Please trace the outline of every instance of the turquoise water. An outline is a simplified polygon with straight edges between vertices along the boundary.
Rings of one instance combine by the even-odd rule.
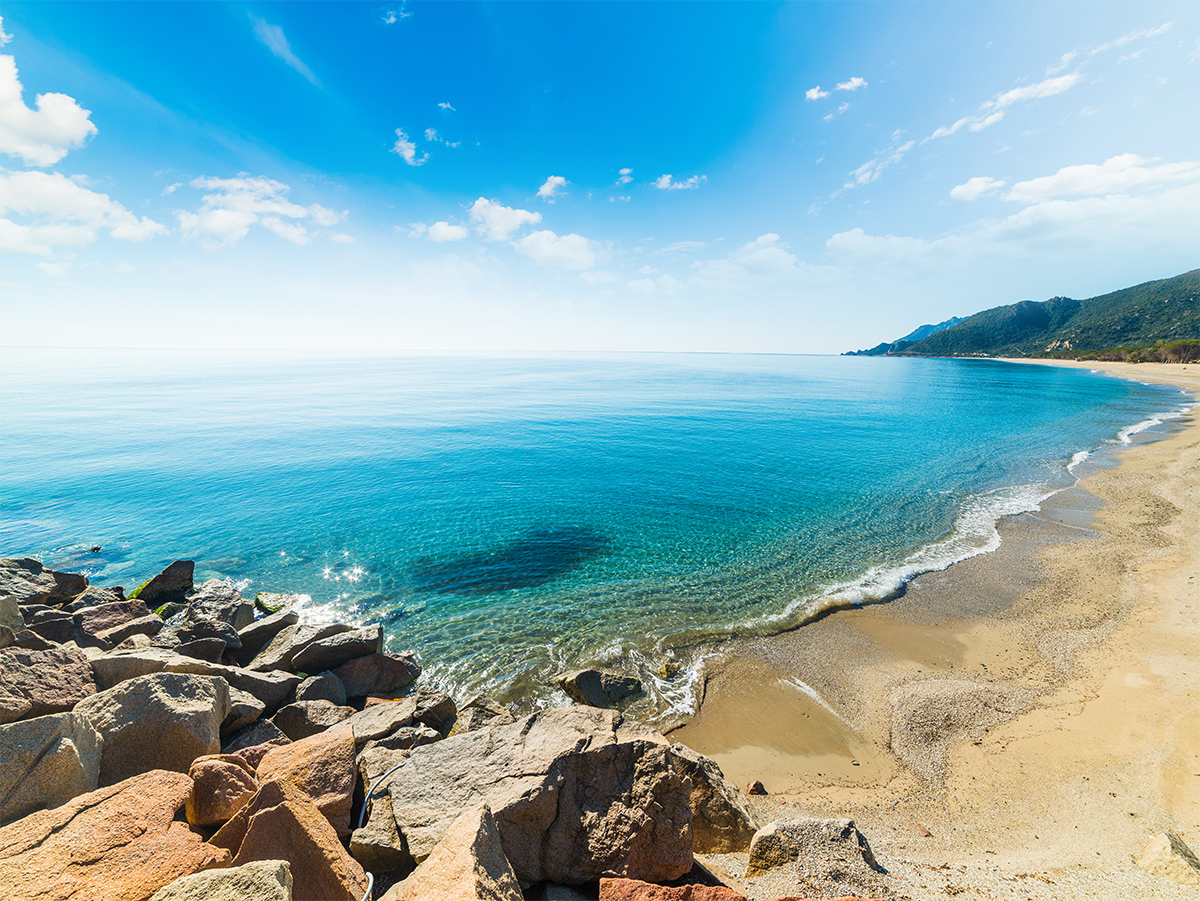
[[[1073,483],[1072,465],[1189,403],[1179,391],[1074,370],[987,361],[769,356],[667,355],[322,358],[207,352],[4,351],[0,364],[0,554],[39,557],[50,566],[85,570],[96,583],[135,586],[176,558],[196,559],[198,576],[231,578],[247,592],[282,590],[308,594],[307,616],[385,622],[392,649],[417,648],[431,680],[460,694],[483,688],[511,702],[550,698],[552,676],[578,664],[614,664],[651,682],[659,708],[688,707],[696,658],[708,643],[739,632],[787,629],[827,606],[889,596],[914,575],[996,547],[999,517],[1033,509],[1050,492]],[[684,670],[671,680],[652,676],[670,658]]]

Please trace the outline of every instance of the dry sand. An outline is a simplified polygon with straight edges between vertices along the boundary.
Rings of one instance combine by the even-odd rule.
[[[1047,502],[1042,511],[1003,521],[1000,550],[915,579],[904,596],[891,602],[833,614],[786,634],[736,642],[710,680],[700,715],[670,736],[716,759],[730,778],[741,785],[760,778],[772,794],[757,804],[764,822],[787,815],[852,817],[869,840],[896,898],[1197,899],[1200,889],[1145,873],[1132,864],[1157,831],[1175,831],[1196,850],[1200,840],[1200,428],[1188,418],[1159,440],[1138,442],[1119,453],[1119,465],[1097,471]],[[1200,398],[1200,365],[1067,364],[1180,386]],[[797,872],[786,867],[737,885],[753,899],[797,892]],[[745,854],[714,859],[733,878],[745,873]]]

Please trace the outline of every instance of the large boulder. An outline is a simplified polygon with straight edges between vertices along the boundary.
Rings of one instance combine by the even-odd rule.
[[[233,856],[231,863],[235,867],[257,860],[286,860],[292,863],[293,894],[296,899],[319,899],[323,901],[360,901],[367,891],[368,883],[363,869],[344,849],[333,827],[302,791],[285,780],[275,779],[262,784],[254,798],[209,840],[214,847],[228,850]]]
[[[79,796],[58,807],[33,813],[0,829],[0,881],[6,901],[37,901],[93,898],[108,901],[143,901],[181,876],[228,865],[230,852],[206,843],[175,817],[192,790],[192,781],[186,774],[154,771]]]
[[[47,569],[38,560],[3,558],[0,562],[0,624],[9,626],[16,633],[25,627],[19,613],[19,607],[37,604],[55,607],[72,600],[88,587],[88,580],[82,574],[62,573]]]
[[[194,788],[186,803],[185,810],[187,821],[195,826],[211,826],[225,823],[252,798],[257,789],[253,768],[243,759],[236,755],[219,754],[196,759],[192,764],[188,774],[194,781]]]
[[[96,693],[97,687],[88,658],[79,650],[68,648],[55,648],[44,650],[27,650],[17,647],[0,649],[0,723],[7,723],[26,718],[71,710],[77,703]]]
[[[141,635],[151,638],[163,630],[164,624],[161,618],[155,614],[136,618],[96,633],[95,637],[106,642],[111,646],[119,645],[127,639],[134,636]]]
[[[626,876],[660,882],[676,878],[691,870],[693,843],[690,785],[677,771],[668,744],[662,736],[611,711],[585,707],[541,711],[509,725],[467,733],[407,751],[408,763],[386,782],[395,821],[411,855],[419,861],[428,856],[463,809],[482,801],[494,812],[506,854],[519,880],[527,884],[543,881],[576,884],[608,876]]]
[[[321,732],[355,715],[356,711],[352,707],[335,705],[325,700],[299,701],[285,706],[272,717],[272,722],[293,741],[298,741]]]
[[[228,582],[218,579],[210,579],[187,595],[188,606],[183,622],[183,629],[191,628],[196,624],[207,621],[217,621],[226,623],[235,631],[251,625],[254,621],[254,605],[247,601],[235,587]]]
[[[266,616],[239,630],[238,634],[241,645],[237,658],[239,665],[248,666],[256,655],[261,652],[274,637],[285,628],[299,623],[299,615],[295,611],[288,610]]]
[[[350,853],[371,872],[384,877],[395,878],[411,872],[416,865],[399,832],[388,796],[383,789],[368,798],[367,793],[397,765],[406,762],[407,754],[396,755],[383,751],[365,749],[357,758],[365,805],[369,805],[369,816],[364,823],[354,830],[349,843]]]
[[[353,631],[353,627],[342,623],[316,625],[290,625],[281,629],[248,665],[250,669],[258,671],[283,670],[292,671],[295,655],[314,642],[345,632]]]
[[[347,702],[347,694],[345,686],[341,680],[331,672],[325,672],[305,679],[296,689],[296,701],[303,701],[324,700],[336,706],[345,706]]]
[[[239,633],[229,624],[221,620],[200,618],[193,621],[177,630],[177,636],[182,644],[207,639],[213,639],[220,640],[225,647],[231,650],[236,651],[241,649],[241,641]]]
[[[179,878],[153,895],[150,901],[293,901],[293,883],[289,862],[281,860],[251,861],[241,866],[207,871]]]
[[[392,702],[374,704],[355,714],[348,720],[360,745],[370,741],[382,739],[405,727],[414,727],[420,723],[439,731],[446,731],[447,724],[452,722],[456,714],[456,707],[451,697],[433,689],[423,687],[411,696]]]
[[[758,827],[757,819],[742,793],[725,778],[716,762],[678,743],[671,747],[675,765],[681,774],[691,782],[690,802],[693,814],[692,824],[695,835],[695,852],[700,853],[732,853],[747,850]]]
[[[239,689],[230,687],[230,711],[221,727],[221,735],[224,740],[260,719],[265,709],[265,705],[252,695]]]
[[[196,758],[220,752],[220,725],[229,713],[229,687],[221,678],[175,673],[156,673],[138,677],[94,695],[77,705],[76,712],[86,716],[104,739],[100,777],[101,785],[110,785],[147,770],[160,769],[186,773]]]
[[[351,698],[390,693],[406,687],[418,678],[422,671],[413,651],[407,651],[400,654],[368,654],[349,661],[337,669],[335,673],[345,686],[346,695]]]
[[[516,720],[507,709],[488,696],[480,694],[469,701],[458,711],[457,716],[450,733],[452,735],[473,731],[486,727],[511,724]]]
[[[233,753],[269,742],[276,742],[280,744],[292,743],[281,730],[268,720],[256,720],[255,722],[229,735],[222,747],[222,753]]]
[[[860,894],[873,897],[893,894],[882,877],[883,870],[878,864],[865,838],[850,819],[795,818],[773,822],[756,832],[750,846],[746,877],[756,877],[771,869],[795,861],[796,874],[808,892],[820,891],[829,896]]]
[[[58,713],[0,726],[0,823],[16,820],[36,810],[59,805],[97,788],[100,768],[101,737],[87,718],[77,713]]]
[[[139,598],[149,606],[158,607],[165,604],[181,602],[193,587],[194,561],[178,560],[166,567],[162,572],[129,594],[130,599]]]
[[[118,601],[87,607],[73,614],[73,621],[84,631],[93,635],[136,619],[148,616],[152,613],[141,599]]]
[[[643,693],[643,686],[638,679],[617,674],[593,669],[585,669],[566,674],[557,680],[564,692],[576,703],[594,707],[612,708]]]
[[[73,599],[60,607],[62,611],[74,613],[86,608],[126,600],[120,588],[101,588],[90,584],[85,590]]]
[[[478,804],[464,811],[451,825],[442,841],[411,875],[384,896],[384,901],[440,901],[523,901],[524,897],[513,870],[505,856],[499,831],[492,813],[486,804]]]
[[[104,690],[138,676],[159,672],[169,672],[222,677],[231,687],[248,692],[264,704],[265,712],[273,712],[293,691],[301,679],[292,674],[275,672],[255,672],[239,667],[216,664],[188,657],[167,649],[154,647],[129,651],[119,651],[91,658],[91,666],[98,688]]]
[[[600,881],[599,901],[746,901],[746,897],[728,887],[700,885],[662,886],[652,884],[639,880],[620,878],[605,878]],[[798,898],[781,898],[774,901],[804,901]],[[843,898],[836,901],[855,901],[855,899]]]
[[[349,834],[349,820],[355,784],[355,745],[353,732],[345,726],[338,726],[306,739],[273,748],[263,756],[256,769],[256,776],[261,784],[269,780],[283,780],[301,790],[330,821],[341,834]]]
[[[312,642],[294,655],[291,665],[296,672],[317,673],[336,669],[356,658],[379,653],[383,651],[383,635],[382,628],[379,623],[359,629],[355,629]]]

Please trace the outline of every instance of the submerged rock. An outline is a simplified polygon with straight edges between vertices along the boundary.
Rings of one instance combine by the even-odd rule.
[[[624,701],[642,694],[644,690],[639,679],[593,669],[585,669],[570,673],[558,679],[558,683],[567,695],[576,703],[594,707],[611,708],[616,707]]]

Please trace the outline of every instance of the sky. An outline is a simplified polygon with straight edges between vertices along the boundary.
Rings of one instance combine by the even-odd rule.
[[[921,325],[1024,299],[1084,298],[1200,267],[1200,6],[1193,2],[485,3],[3,2],[0,18],[0,346],[836,353],[895,339]]]

